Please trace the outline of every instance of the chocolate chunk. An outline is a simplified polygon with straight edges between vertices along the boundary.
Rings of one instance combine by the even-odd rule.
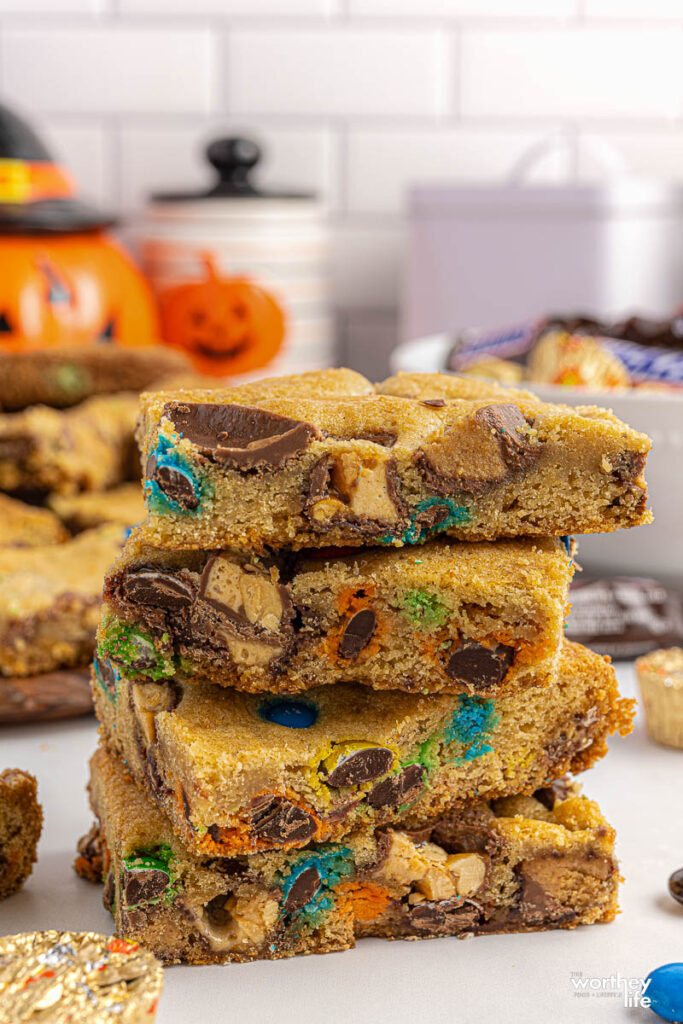
[[[363,536],[375,536],[399,528],[405,516],[405,504],[401,498],[397,472],[397,461],[393,458],[386,459],[352,453],[344,453],[335,458],[327,455],[318,460],[312,469],[309,477],[303,511],[316,529],[326,530],[342,522]]]
[[[626,451],[619,454],[613,461],[612,475],[614,479],[621,483],[629,483],[634,481],[642,475],[646,462],[646,454]]]
[[[307,841],[316,834],[316,823],[313,816],[284,797],[266,794],[252,801],[251,810],[251,827],[256,838],[278,844]]]
[[[355,439],[366,440],[379,445],[389,448],[393,447],[397,440],[397,433],[390,431],[369,431],[354,435]]]
[[[144,569],[128,572],[121,585],[121,589],[125,598],[134,603],[152,606],[170,610],[177,610],[191,605],[194,599],[193,589],[189,583],[171,572],[151,569]]]
[[[511,468],[520,468],[529,463],[536,454],[536,447],[530,443],[527,436],[529,428],[527,422],[518,407],[512,404],[486,406],[478,409],[474,415],[474,420],[494,432],[500,441],[502,453],[505,463]]]
[[[107,660],[102,659],[96,655],[94,659],[94,666],[98,681],[114,701],[116,698],[116,677],[111,663]]]
[[[147,747],[144,755],[143,770],[152,793],[159,799],[163,799],[170,796],[171,792],[164,779],[158,767],[156,756],[156,743]]]
[[[421,400],[421,404],[428,407],[433,407],[437,408],[445,406],[446,403],[444,399],[434,398],[436,399],[427,399]]]
[[[154,868],[130,868],[124,867],[122,874],[122,887],[126,905],[130,907],[156,899],[164,893],[170,881],[168,873],[160,869]]]
[[[556,802],[565,800],[572,793],[574,786],[571,776],[566,775],[561,778],[556,780],[548,787],[543,787],[535,791],[533,795],[535,799],[542,803],[547,809],[552,811]]]
[[[412,799],[422,787],[425,773],[425,768],[420,764],[410,764],[399,773],[383,780],[373,787],[367,797],[367,803],[375,809],[386,807],[398,807]]]
[[[374,634],[376,626],[376,615],[374,611],[366,608],[355,613],[348,622],[342,635],[338,651],[340,657],[347,659],[356,659],[370,642]]]
[[[450,514],[450,509],[445,505],[433,504],[419,512],[414,519],[415,524],[423,531],[427,531],[432,529],[447,520]]]
[[[423,901],[411,907],[408,911],[408,920],[411,927],[418,932],[426,934],[454,934],[471,930],[478,921],[480,916],[479,908],[472,902],[468,901],[462,902],[455,898],[438,901]]]
[[[679,868],[670,875],[668,882],[668,886],[670,894],[678,903],[683,904],[683,868]]]
[[[199,503],[192,480],[186,473],[172,466],[164,465],[155,467],[152,478],[169,500],[174,501],[182,508],[189,511],[197,507]]]
[[[390,770],[395,756],[392,751],[386,748],[378,747],[367,747],[353,751],[346,755],[341,757],[335,768],[329,774],[326,779],[327,784],[332,787],[351,786],[359,785],[376,779]]]
[[[321,875],[315,866],[309,866],[298,875],[290,888],[284,905],[285,913],[291,913],[307,904],[318,891],[322,883]]]
[[[185,437],[198,447],[202,453],[227,466],[240,470],[280,468],[286,461],[307,448],[314,437],[320,436],[318,430],[311,424],[253,407],[224,404],[184,403],[171,402],[164,406],[164,414]]]
[[[454,681],[459,682],[477,691],[485,690],[502,682],[514,658],[515,652],[514,648],[499,644],[489,648],[475,642],[465,642],[451,654],[445,667],[446,674]]]
[[[111,912],[114,908],[115,898],[115,882],[113,870],[109,870],[107,874],[104,886],[102,900],[104,907]]]

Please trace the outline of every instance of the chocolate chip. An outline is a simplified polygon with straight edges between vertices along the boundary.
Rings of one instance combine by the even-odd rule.
[[[669,891],[672,896],[678,903],[683,904],[683,868],[679,868],[670,875],[668,882]]]
[[[425,772],[425,768],[420,764],[410,764],[397,774],[383,780],[373,787],[367,797],[367,803],[375,809],[386,807],[397,807],[413,798],[422,786]]]
[[[130,868],[124,867],[122,874],[122,884],[126,906],[133,906],[156,899],[164,893],[170,881],[168,873],[160,869],[154,868]]]
[[[130,572],[125,576],[121,586],[124,597],[131,602],[172,610],[177,610],[192,604],[194,597],[193,590],[189,583],[171,572],[159,570],[144,569]]]
[[[425,406],[438,408],[445,406],[446,403],[444,399],[435,398],[437,399],[425,399],[421,401],[421,404]]]
[[[529,427],[517,405],[507,404],[486,406],[477,410],[474,415],[475,422],[482,424],[496,434],[500,442],[503,457],[506,464],[512,468],[519,468],[529,462],[536,454],[536,447],[530,443],[527,436]]]
[[[102,659],[98,656],[94,657],[94,666],[97,678],[102,686],[113,700],[116,696],[116,677],[111,663],[107,660]]]
[[[290,913],[306,905],[318,891],[322,883],[321,875],[315,866],[308,866],[297,876],[289,890],[284,906],[285,913]]]
[[[307,448],[313,438],[319,436],[319,431],[311,424],[257,408],[227,404],[187,403],[172,402],[164,406],[164,414],[185,437],[198,447],[202,453],[228,466],[239,470],[262,469],[276,469],[289,459]]]
[[[392,751],[386,748],[376,747],[367,747],[352,752],[342,757],[326,779],[327,784],[332,787],[355,786],[374,780],[389,771],[393,763],[394,755]]]
[[[251,827],[256,838],[278,844],[304,841],[313,837],[316,831],[316,822],[310,814],[284,797],[265,794],[252,802],[251,813]]]
[[[450,679],[468,686],[475,690],[484,690],[502,682],[514,658],[515,652],[514,648],[499,644],[489,648],[475,642],[465,642],[450,655],[445,670]]]
[[[370,431],[353,435],[356,439],[365,440],[389,448],[393,447],[397,440],[397,434],[390,431],[382,431],[370,432]]]
[[[338,651],[340,657],[347,659],[356,659],[370,642],[374,634],[376,626],[376,613],[371,609],[362,609],[354,614],[348,622],[342,635]]]
[[[169,500],[174,501],[184,509],[191,510],[197,507],[199,503],[193,483],[189,476],[183,471],[168,465],[164,465],[155,467],[152,478]]]
[[[408,910],[408,919],[410,926],[420,933],[433,934],[447,932],[451,934],[469,930],[478,922],[480,911],[476,905],[468,901],[464,903],[454,898],[438,901],[425,901],[418,903]]]

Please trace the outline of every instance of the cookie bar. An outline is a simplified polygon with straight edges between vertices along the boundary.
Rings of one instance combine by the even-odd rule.
[[[0,549],[0,676],[30,676],[60,668],[87,664],[92,657],[101,602],[102,581],[106,570],[118,553],[124,540],[124,533],[120,526],[109,526],[84,533],[62,544],[43,547]]]
[[[234,552],[166,551],[149,547],[136,530],[105,579],[105,607],[99,633],[99,651],[131,679],[156,680],[170,677],[189,682],[204,680],[249,691],[295,692],[341,681],[353,681],[380,689],[496,695],[551,681],[556,675],[573,560],[561,540],[547,538],[466,543],[435,540],[418,549],[353,549],[346,556],[314,551],[265,559]]]
[[[189,363],[179,351],[161,345],[133,348],[114,345],[85,345],[81,346],[63,346],[53,349],[0,351],[0,411],[11,412],[42,404],[55,408],[71,407],[95,395],[128,391],[140,392],[166,377],[189,372]]]
[[[50,507],[65,524],[72,533],[76,533],[110,523],[117,523],[129,528],[140,522],[146,515],[140,483],[125,483],[106,491],[84,491],[80,493],[67,495],[57,494],[51,496],[48,502]]]
[[[31,873],[36,859],[36,851],[42,828],[43,815],[41,805],[37,802],[37,780],[29,773],[16,769],[6,769],[0,773],[0,900],[19,890]]]
[[[602,409],[548,405],[530,396],[487,385],[479,386],[480,398],[460,398],[471,394],[473,382],[437,373],[390,379],[375,390],[343,370],[262,382],[228,390],[160,392],[142,396],[139,434],[149,518],[143,528],[148,542],[160,547],[191,549],[384,545],[412,544],[442,532],[466,540],[519,536],[606,532],[650,522],[643,471],[651,441]]]
[[[318,844],[301,851],[273,852],[245,857],[197,857],[174,834],[166,818],[134,785],[120,762],[100,748],[91,761],[90,800],[98,819],[95,872],[104,869],[104,902],[114,916],[117,932],[142,943],[164,962],[201,964],[287,957],[297,953],[320,953],[351,948],[358,937],[427,938],[562,928],[613,920],[617,907],[618,866],[614,854],[614,833],[595,803],[578,796],[558,800],[551,791],[493,802],[475,801],[418,833],[396,828],[358,830],[339,844]],[[78,862],[82,874],[94,877],[81,855]]]
[[[0,547],[25,547],[44,546],[60,543],[69,538],[69,533],[56,515],[48,509],[32,506],[0,493]]]
[[[605,753],[608,733],[630,731],[633,702],[619,699],[613,670],[604,659],[568,642],[564,647],[558,681],[550,688],[532,688],[504,698],[408,694],[397,691],[375,691],[348,682],[311,690],[298,698],[247,694],[206,684],[133,683],[100,658],[95,660],[93,689],[96,709],[107,745],[124,758],[134,776],[168,815],[178,835],[199,854],[225,856],[302,846],[313,841],[337,840],[355,828],[400,818],[421,825],[457,802],[479,795],[486,798],[531,791],[564,773],[586,768]]]
[[[134,430],[138,404],[138,396],[128,393],[106,396],[97,396],[71,409],[59,410],[37,405],[21,412],[0,414],[0,490],[35,493],[55,492],[69,494],[84,490],[102,490],[135,476]]]

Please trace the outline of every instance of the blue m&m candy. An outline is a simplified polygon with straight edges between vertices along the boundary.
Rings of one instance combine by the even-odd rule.
[[[259,713],[266,721],[293,729],[304,729],[314,725],[317,720],[318,714],[317,709],[311,704],[303,701],[277,700],[268,703],[262,706]]]
[[[672,1022],[683,1022],[683,962],[667,964],[657,968],[648,975],[643,990],[643,995],[649,997],[651,1009],[663,1019]]]

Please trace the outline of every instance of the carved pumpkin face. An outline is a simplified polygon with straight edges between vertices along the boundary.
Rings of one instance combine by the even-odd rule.
[[[206,280],[170,287],[161,297],[162,335],[165,341],[184,350],[201,373],[218,376],[244,373],[267,365],[281,348],[285,332],[284,314],[270,294],[244,277],[220,278],[210,256],[203,253],[202,261],[206,271]]]
[[[95,232],[56,237],[0,236],[0,349],[115,342],[133,347],[158,342],[159,332],[155,303],[147,283],[118,243],[106,234]]]

